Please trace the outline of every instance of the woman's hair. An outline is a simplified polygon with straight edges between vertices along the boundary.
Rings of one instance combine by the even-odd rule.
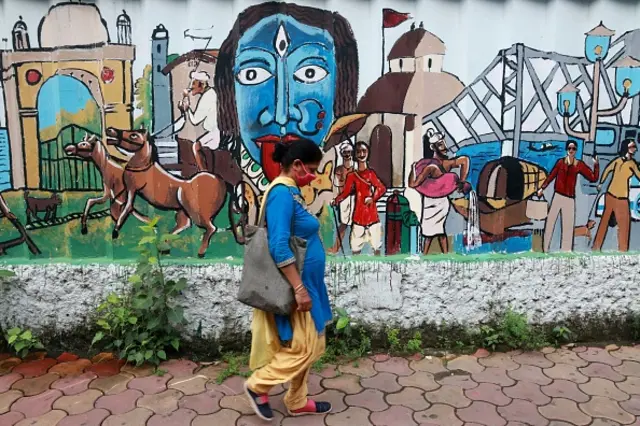
[[[357,43],[351,28],[347,20],[339,14],[325,10],[288,3],[268,2],[249,7],[239,15],[229,34],[221,46],[218,54],[216,68],[214,85],[218,99],[218,124],[223,140],[239,138],[240,131],[236,107],[234,65],[236,52],[239,40],[245,32],[266,17],[278,14],[287,15],[303,24],[319,28],[328,32],[334,40],[337,72],[334,107],[334,115],[338,117],[353,112],[356,108],[358,85],[358,58]]]
[[[356,150],[361,147],[365,148],[368,152],[369,150],[369,146],[366,142],[362,141],[359,141],[355,144],[355,148]]]
[[[290,143],[277,143],[272,156],[273,161],[279,163],[284,169],[288,169],[296,160],[300,160],[304,164],[319,163],[323,157],[323,152],[315,142],[307,139],[303,139]]]
[[[570,146],[570,145],[574,145],[576,148],[577,150],[578,145],[576,141],[571,139],[570,139],[566,142],[565,146],[565,150],[568,150]]]
[[[629,150],[629,146],[632,142],[633,143],[635,144],[635,140],[633,138],[630,138],[623,140],[622,145],[620,149],[619,154],[620,157],[624,157],[628,154]]]

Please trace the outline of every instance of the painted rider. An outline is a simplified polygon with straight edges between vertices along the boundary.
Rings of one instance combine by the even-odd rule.
[[[604,209],[593,244],[593,250],[598,251],[602,249],[611,218],[616,220],[618,228],[618,251],[625,252],[629,250],[629,242],[631,227],[631,222],[629,198],[629,181],[633,175],[640,180],[640,170],[634,158],[638,147],[633,139],[625,139],[623,143],[618,158],[610,162],[603,172],[598,189],[599,191],[609,174],[613,174],[605,196]]]
[[[185,91],[183,100],[178,104],[179,108],[188,118],[191,123],[195,126],[202,124],[205,131],[206,132],[193,143],[193,152],[198,171],[204,171],[208,170],[204,154],[201,149],[205,147],[213,151],[219,147],[220,143],[220,136],[217,123],[217,96],[215,90],[210,85],[210,77],[208,73],[204,71],[193,71],[191,74],[191,85],[189,89]],[[189,95],[194,96],[200,95],[200,98],[194,111],[191,108]]]
[[[331,253],[336,253],[340,250],[347,228],[353,224],[353,214],[354,196],[351,195],[338,204],[338,219],[339,225],[336,240],[334,246],[328,250]],[[353,146],[351,142],[345,141],[339,146],[339,152],[343,160],[341,165],[336,168],[335,173],[334,184],[337,194],[341,193],[345,187],[347,175],[354,170],[353,155]]]
[[[332,206],[338,205],[350,196],[354,195],[352,227],[350,238],[351,254],[356,255],[360,254],[366,243],[370,244],[376,256],[380,255],[382,244],[382,227],[378,213],[376,204],[386,192],[386,187],[380,180],[375,171],[368,167],[369,147],[364,141],[358,141],[355,146],[356,152],[357,168],[348,173],[342,192],[332,201]]]
[[[460,175],[456,185],[458,191],[465,193],[470,190],[470,184],[466,181],[470,167],[469,157],[462,156],[451,159],[448,156],[448,151],[443,134],[429,128],[423,138],[423,144],[425,148],[425,159],[432,161],[418,173],[416,169],[417,163],[413,165],[409,180],[409,187],[417,188],[427,179],[436,179],[451,171],[455,168],[460,168]],[[448,196],[431,197],[423,195],[423,203],[421,225],[421,232],[424,239],[423,246],[423,254],[428,255],[434,237],[438,240],[442,253],[449,253],[448,237],[445,226],[451,206]]]
[[[548,214],[545,225],[543,244],[544,252],[549,252],[555,226],[559,216],[562,216],[560,251],[572,251],[574,243],[575,209],[575,200],[576,186],[578,175],[582,175],[590,182],[597,182],[599,174],[599,163],[597,157],[594,157],[593,171],[582,161],[576,158],[577,144],[576,140],[569,140],[566,144],[567,155],[557,161],[555,165],[538,191],[537,196],[542,197],[544,190],[555,180],[555,191]]]

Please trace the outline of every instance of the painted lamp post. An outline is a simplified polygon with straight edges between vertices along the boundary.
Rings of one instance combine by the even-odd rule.
[[[631,56],[627,56],[617,61],[613,66],[616,70],[615,87],[620,99],[617,104],[611,108],[603,110],[598,110],[601,73],[603,69],[603,61],[606,57],[609,50],[611,39],[615,32],[605,27],[601,22],[598,26],[586,33],[585,44],[585,55],[587,60],[594,64],[592,101],[587,132],[580,132],[571,128],[569,118],[576,113],[579,90],[570,83],[557,92],[557,110],[564,118],[564,130],[569,136],[591,142],[595,142],[596,131],[599,117],[612,116],[621,112],[625,107],[629,98],[638,95],[640,91],[640,62]]]

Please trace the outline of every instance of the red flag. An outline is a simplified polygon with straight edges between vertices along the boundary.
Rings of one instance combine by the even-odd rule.
[[[383,8],[383,28],[390,28],[395,27],[407,20],[411,18],[410,13],[401,13],[389,8]]]

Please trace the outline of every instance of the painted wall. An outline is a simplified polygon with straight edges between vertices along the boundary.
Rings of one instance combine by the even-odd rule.
[[[1,197],[0,254],[13,258],[135,258],[140,224],[159,214],[161,227],[184,236],[172,257],[228,258],[242,256],[242,224],[255,221],[264,189],[278,172],[269,155],[275,140],[311,139],[326,151],[318,178],[303,193],[308,207],[320,217],[325,244],[331,253],[394,255],[542,251],[638,250],[640,243],[640,172],[634,158],[640,135],[640,33],[637,28],[639,10],[629,2],[604,1],[584,5],[569,1],[543,2],[427,1],[372,4],[355,1],[282,3],[174,2],[168,0],[72,2],[67,3],[9,0],[0,3],[2,86],[0,133],[0,183]]]

